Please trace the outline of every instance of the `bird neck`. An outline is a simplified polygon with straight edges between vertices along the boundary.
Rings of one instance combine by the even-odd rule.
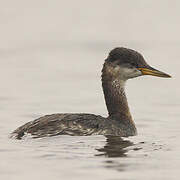
[[[122,80],[118,78],[117,77],[114,73],[113,69],[108,65],[105,63],[102,70],[102,84],[105,100],[107,108],[109,115],[110,118],[115,119],[119,121],[124,121],[129,120],[127,121],[132,121],[132,118],[130,113],[126,96],[125,91],[125,80]]]

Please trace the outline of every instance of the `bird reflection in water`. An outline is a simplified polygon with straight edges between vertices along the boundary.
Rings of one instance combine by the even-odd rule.
[[[128,153],[131,149],[132,150],[136,151],[142,149],[142,147],[136,147],[137,144],[135,144],[129,140],[121,138],[120,136],[104,136],[108,139],[106,139],[106,143],[104,147],[97,149],[96,150],[101,153],[94,156],[104,156],[110,158],[110,159],[104,161],[103,164],[104,167],[109,169],[113,169],[119,171],[127,171],[127,170],[132,168],[132,167],[136,166],[134,160],[130,159],[127,161],[126,159],[122,160],[122,158],[128,158]],[[144,142],[140,142],[139,144],[144,144]],[[128,148],[131,147],[133,148]]]
[[[118,136],[104,136],[107,138],[106,141],[107,142],[105,146],[99,149],[96,150],[103,153],[101,154],[99,154],[95,156],[99,156],[116,157],[126,157],[127,155],[128,149],[126,149],[126,148],[134,145],[134,143],[128,140],[124,140],[124,139]]]

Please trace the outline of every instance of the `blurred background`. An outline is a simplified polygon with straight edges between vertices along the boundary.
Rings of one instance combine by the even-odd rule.
[[[177,176],[178,170],[171,164],[180,165],[176,155],[180,151],[171,147],[178,147],[179,127],[180,87],[179,83],[180,35],[180,1],[158,0],[135,1],[129,0],[124,1],[120,0],[116,1],[94,0],[88,1],[78,0],[74,1],[56,0],[33,0],[29,1],[19,0],[3,0],[0,7],[0,84],[1,136],[1,142],[4,146],[1,162],[1,175],[4,180],[14,176],[24,179],[28,173],[30,168],[34,173],[28,177],[41,177],[48,178],[51,174],[38,166],[46,161],[40,158],[44,155],[41,146],[46,146],[41,142],[37,145],[23,146],[24,150],[16,143],[11,144],[7,138],[10,132],[22,124],[46,114],[61,112],[88,112],[106,116],[107,114],[102,91],[100,78],[102,65],[110,50],[116,47],[121,46],[134,49],[142,53],[149,64],[160,70],[172,75],[173,79],[164,79],[152,77],[143,77],[130,80],[127,85],[127,92],[129,104],[139,132],[140,141],[149,141],[153,143],[158,138],[163,145],[172,137],[176,137],[166,149],[173,149],[168,161],[172,160],[170,167],[164,168],[164,157],[154,155],[154,161],[147,161],[138,158],[133,160],[143,162],[140,166],[129,163],[125,168],[123,179],[129,177],[129,170],[136,169],[134,179],[140,179],[145,177],[141,173],[142,166],[150,178],[157,177],[165,179],[173,176]],[[82,146],[78,155],[74,151],[76,159],[83,159],[78,167],[71,166],[71,161],[63,160],[64,167],[53,169],[53,165],[47,166],[50,172],[63,179],[88,178],[89,169],[83,169],[86,165],[86,161],[80,154]],[[91,178],[106,179],[116,178],[118,174],[114,174],[106,169],[106,165],[100,163],[96,167],[100,172],[91,173]],[[101,141],[105,144],[105,137],[92,141],[92,137],[85,140],[85,143],[91,142],[92,152],[85,157],[86,159],[94,153],[94,145]],[[36,156],[34,151],[22,155],[28,148],[39,149],[40,155]],[[60,140],[60,148],[72,143],[73,139],[68,138],[67,142],[62,145]],[[79,173],[69,174],[68,168],[75,168]],[[153,148],[147,147],[146,154],[151,154]],[[62,160],[61,154],[57,151],[53,154]],[[90,169],[94,167],[90,160],[88,165]],[[57,159],[50,162],[59,164]],[[71,146],[69,152],[66,156],[71,156]],[[50,147],[45,153],[52,152]],[[18,163],[23,156],[24,162]],[[102,161],[96,159],[92,163]],[[13,169],[19,167],[15,173]],[[105,176],[100,176],[102,171]],[[32,160],[35,154],[36,160]],[[116,161],[115,167],[119,166]],[[9,153],[13,150],[13,154]]]
[[[168,0],[150,1],[92,1],[88,2],[79,0],[70,2],[61,0],[59,1],[37,0],[27,1],[19,0],[15,1],[7,0],[2,3],[0,9],[1,15],[0,42],[1,74],[0,78],[2,85],[0,90],[2,99],[7,98],[15,99],[8,106],[14,102],[19,105],[23,104],[20,113],[25,113],[22,108],[33,109],[30,113],[47,113],[47,111],[88,111],[105,112],[100,80],[101,70],[103,62],[112,48],[119,46],[129,47],[142,53],[147,61],[147,62],[168,73],[172,74],[174,80],[177,76],[179,61],[180,30],[179,15],[180,2],[175,0],[171,4]],[[172,81],[148,78],[147,83],[144,81],[137,85],[143,84],[154,86],[160,83],[166,88],[168,83],[172,87]],[[97,101],[91,109],[86,105],[91,102]],[[9,111],[17,113],[17,107],[13,106]],[[130,82],[129,84],[134,84],[138,83],[140,79]],[[24,104],[25,102],[30,103],[35,103],[32,105]],[[136,87],[133,91],[140,92]],[[133,88],[130,88],[130,95]],[[82,108],[84,102],[86,106]],[[79,96],[83,96],[81,100]],[[153,80],[153,85],[150,84]]]

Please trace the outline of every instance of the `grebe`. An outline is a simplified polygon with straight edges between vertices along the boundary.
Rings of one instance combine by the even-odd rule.
[[[18,128],[12,133],[12,136],[20,140],[25,134],[31,134],[35,138],[60,135],[72,135],[76,136],[99,135],[112,135],[125,137],[129,136],[133,136],[137,134],[137,131],[134,122],[130,113],[127,100],[124,89],[126,81],[129,79],[144,75],[149,75],[163,77],[168,78],[172,76],[155,69],[148,65],[141,54],[131,49],[119,47],[112,50],[109,54],[103,66],[102,73],[102,85],[106,104],[109,116],[107,118],[97,115],[92,114],[76,113],[78,114],[68,113],[47,115],[39,118],[33,121],[29,122]]]

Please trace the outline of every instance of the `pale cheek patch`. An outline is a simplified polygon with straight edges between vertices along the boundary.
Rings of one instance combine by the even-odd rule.
[[[132,68],[120,68],[120,78],[125,79],[127,79],[137,77],[141,75],[141,72],[138,70],[134,68],[130,69]]]
[[[140,71],[135,68],[130,68],[117,66],[115,67],[108,67],[108,70],[107,68],[109,75],[110,73],[112,77],[117,78],[121,80],[124,80],[125,81],[131,78],[137,77],[142,75],[141,71]]]

